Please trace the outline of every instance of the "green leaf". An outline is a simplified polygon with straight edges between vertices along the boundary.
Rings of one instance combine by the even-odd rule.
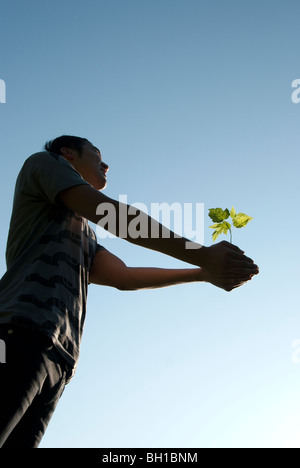
[[[222,224],[223,223],[215,223],[217,224],[213,224],[212,226],[209,226],[209,228],[216,229],[217,229],[217,230],[221,228]]]
[[[250,221],[254,218],[242,213],[238,213],[233,220],[233,224],[236,228],[240,228],[245,227],[248,223]]]
[[[231,224],[225,221],[222,223],[215,224],[209,227],[212,228],[216,229],[212,235],[213,241],[215,241],[221,233],[227,235],[229,229],[230,231],[231,227]]]
[[[212,234],[213,241],[217,241],[216,240],[221,233],[222,232],[216,231]]]
[[[236,215],[236,212],[233,206],[230,213],[231,218],[234,219]]]
[[[228,229],[229,231],[231,228],[231,224],[225,221],[222,223],[223,231],[227,236]]]
[[[210,209],[209,212],[209,217],[213,220],[211,221],[216,222],[218,223],[223,221],[229,217],[230,215],[229,210],[227,209],[224,210],[220,208],[216,208],[214,209]]]

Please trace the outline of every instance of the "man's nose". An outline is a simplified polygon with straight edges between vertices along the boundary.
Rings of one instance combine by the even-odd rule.
[[[107,173],[109,169],[109,167],[106,163],[102,162],[101,163],[101,166]]]

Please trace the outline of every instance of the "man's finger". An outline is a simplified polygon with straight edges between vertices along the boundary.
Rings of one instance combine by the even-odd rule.
[[[253,276],[258,274],[259,272],[258,268],[254,268],[250,266],[245,266],[241,267],[240,264],[237,266],[228,268],[228,269],[223,271],[220,275],[216,275],[217,277],[222,278],[227,278],[225,279],[231,278],[237,280],[241,278],[249,278]]]
[[[245,262],[248,262],[252,264],[254,263],[253,259],[250,258],[243,254],[237,252],[233,252],[231,255],[231,258],[237,260]]]
[[[229,280],[227,279],[224,283],[224,289],[228,290],[232,290],[237,288],[243,285],[252,279],[252,275],[250,278],[246,276],[247,277],[242,277],[237,280],[232,278]]]
[[[242,250],[237,246],[227,241],[222,241],[221,243],[225,245],[232,250],[233,250],[239,253],[244,254],[244,251]]]
[[[258,272],[259,270],[258,266],[253,262],[236,260],[232,260],[228,266],[228,267],[227,271],[237,269],[245,269]]]
[[[226,273],[228,273],[232,275],[232,277],[249,276],[253,276],[258,274],[258,270],[256,269],[245,267],[237,267],[239,268],[234,268],[227,271]]]
[[[226,272],[233,271],[237,269],[243,269],[249,271],[256,272],[254,273],[259,273],[259,268],[253,261],[249,261],[248,259],[239,260],[235,259],[228,262],[227,267],[225,265],[225,268]]]

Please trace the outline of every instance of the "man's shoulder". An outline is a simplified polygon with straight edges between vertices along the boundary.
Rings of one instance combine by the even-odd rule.
[[[46,151],[41,151],[32,154],[25,160],[22,167],[22,171],[42,168],[46,168],[51,169],[49,168],[54,165],[56,166],[58,162],[64,166],[71,166],[65,158],[60,155]]]
[[[57,161],[61,161],[65,159],[60,156],[60,155],[48,152],[49,151],[42,151],[31,154],[25,161],[24,164],[28,164],[32,163],[32,164],[41,162],[45,162],[48,160],[52,161],[53,159]]]

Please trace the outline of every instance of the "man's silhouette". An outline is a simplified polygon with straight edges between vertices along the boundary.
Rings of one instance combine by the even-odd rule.
[[[185,269],[136,268],[130,267],[98,243],[96,236],[87,222],[102,223],[96,207],[107,202],[114,207],[117,219],[115,234],[120,237],[135,216],[128,213],[128,207],[104,195],[101,191],[106,187],[108,167],[102,160],[100,151],[85,138],[62,136],[46,144],[45,151],[30,156],[25,162],[17,179],[6,253],[7,270],[0,282],[0,338],[6,345],[6,362],[0,364],[0,447],[31,448],[38,446],[66,384],[71,378],[76,368],[85,318],[88,284],[93,283],[117,288],[121,290],[133,290],[162,287],[191,282],[208,282],[227,291],[238,287],[258,273],[258,267],[237,247],[225,241],[206,248],[185,249],[187,239],[176,236],[145,214],[138,213],[151,228],[156,222],[156,231],[161,234],[155,238],[125,236],[128,241],[137,245],[160,252],[191,264],[195,268]]]

